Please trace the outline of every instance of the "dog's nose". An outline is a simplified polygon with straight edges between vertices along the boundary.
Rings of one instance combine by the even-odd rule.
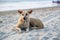
[[[22,18],[25,20],[26,20],[26,17]]]

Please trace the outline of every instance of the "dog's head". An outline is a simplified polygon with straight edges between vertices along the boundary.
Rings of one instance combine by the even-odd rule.
[[[29,18],[29,14],[33,13],[32,12],[32,10],[28,11],[24,11],[18,10],[18,11],[21,15],[24,20],[27,21]]]

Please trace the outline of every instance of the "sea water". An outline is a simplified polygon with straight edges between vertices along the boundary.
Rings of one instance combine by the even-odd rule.
[[[0,11],[1,11],[14,10],[23,9],[27,9],[38,8],[47,7],[56,6],[56,4],[53,5],[52,2],[52,0],[0,0]]]

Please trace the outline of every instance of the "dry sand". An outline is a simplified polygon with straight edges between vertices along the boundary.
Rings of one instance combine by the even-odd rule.
[[[19,17],[19,15],[17,11],[16,10],[10,11],[8,11],[0,12],[0,40],[59,40],[60,36],[59,37],[60,33],[60,7],[51,7],[47,8],[38,8],[40,9],[36,8],[38,9],[33,9],[33,14],[32,12],[31,17],[38,18],[44,23],[44,29],[34,30],[30,31],[27,33],[20,33],[22,34],[15,32],[17,31],[13,31],[12,29],[15,25],[16,24]]]

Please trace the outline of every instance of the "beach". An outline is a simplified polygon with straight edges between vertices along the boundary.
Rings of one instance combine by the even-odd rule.
[[[57,7],[52,7],[40,8],[32,9],[33,11],[31,15],[29,16],[31,17],[40,19],[43,23],[44,25],[44,29],[35,30],[35,29],[30,31],[26,33],[19,33],[15,31],[12,30],[15,26],[20,15],[17,11],[18,10],[5,11],[0,11],[0,40],[60,40],[60,6],[55,6]]]

